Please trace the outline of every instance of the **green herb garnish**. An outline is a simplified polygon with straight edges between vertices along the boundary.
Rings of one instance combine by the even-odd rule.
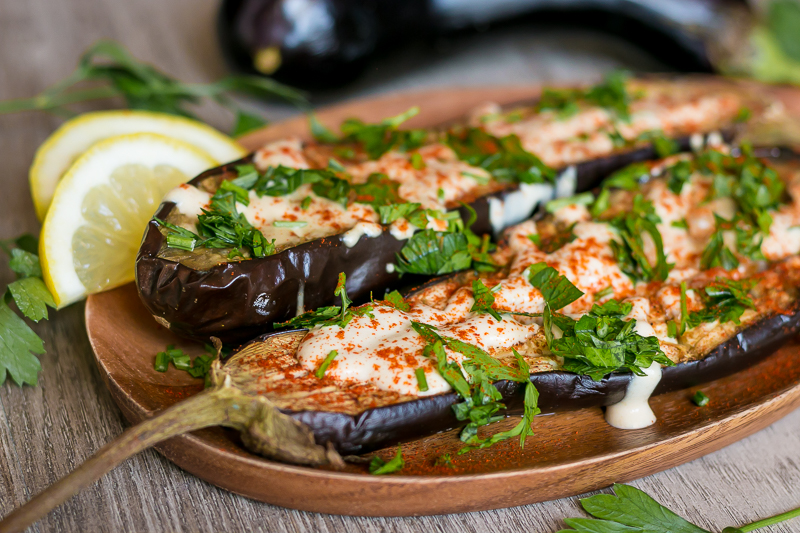
[[[410,310],[410,305],[405,301],[403,297],[398,291],[394,290],[386,294],[384,301],[386,304],[392,307],[401,311],[406,311]]]
[[[551,200],[546,204],[545,208],[548,213],[554,213],[558,210],[567,206],[578,205],[588,206],[593,204],[595,200],[593,193],[589,192],[586,192],[569,197]]]
[[[279,228],[299,228],[304,227],[308,225],[308,221],[291,221],[279,220],[272,223],[273,226]]]
[[[586,89],[565,89],[561,90],[545,89],[536,108],[537,112],[552,110],[557,113],[558,118],[564,119],[572,116],[579,111],[579,104],[583,103],[604,108],[612,112],[618,120],[630,121],[629,103],[635,98],[627,90],[625,84],[629,74],[617,70],[608,75],[602,83]]]
[[[632,209],[614,218],[610,223],[618,232],[620,239],[611,241],[611,246],[621,270],[633,280],[658,281],[665,281],[674,264],[668,263],[664,252],[663,241],[657,225],[661,220],[655,213],[655,208],[650,200],[645,200],[641,194],[637,194],[634,200]],[[648,233],[655,246],[656,256],[656,263],[651,265],[644,251],[643,234]]]
[[[275,329],[291,327],[309,329],[316,327],[338,326],[344,329],[354,316],[367,316],[374,318],[372,314],[373,305],[365,305],[355,308],[349,308],[352,303],[346,292],[346,275],[340,272],[334,294],[341,299],[341,306],[325,306],[299,315],[285,322],[272,324]]]
[[[460,160],[464,161],[473,166],[482,168],[500,182],[527,183],[538,183],[555,182],[556,172],[545,164],[536,156],[523,148],[518,137],[512,134],[500,138],[493,136],[479,128],[461,128],[451,130],[447,133],[446,142],[454,151]]]
[[[591,519],[579,518],[565,519],[565,523],[573,529],[563,530],[558,533],[567,533],[573,531],[584,533],[709,533],[708,531],[690,523],[662,505],[645,493],[629,485],[615,484],[611,487],[617,495],[601,494],[579,500],[585,511],[596,518]],[[746,533],[800,516],[800,508],[739,527],[725,527],[721,533]]]
[[[325,373],[330,365],[338,354],[337,350],[331,350],[328,354],[315,372],[315,376],[319,379],[323,379]]]
[[[703,407],[709,403],[710,399],[706,394],[699,390],[694,393],[692,397],[692,402],[699,407]]]
[[[37,356],[45,353],[43,342],[21,317],[8,306],[14,301],[22,315],[36,322],[48,318],[47,307],[56,308],[54,299],[41,278],[42,274],[38,254],[38,240],[31,235],[26,234],[18,238],[0,241],[0,246],[10,258],[9,266],[16,274],[17,280],[9,284],[0,305],[0,385],[9,376],[18,385],[28,384],[36,385],[41,366]]]
[[[177,370],[181,370],[186,372],[195,378],[206,378],[213,362],[217,357],[217,351],[211,346],[206,343],[205,348],[206,353],[198,356],[193,360],[182,350],[171,345],[167,346],[165,350],[156,354],[154,362],[154,369],[159,372],[166,373],[171,362]]]
[[[705,322],[713,322],[719,320],[720,323],[729,322],[740,323],[740,318],[746,309],[755,309],[755,304],[748,294],[754,284],[754,280],[748,280],[736,281],[719,277],[703,289],[701,295],[704,305],[703,310],[688,313],[685,324],[689,328],[693,328]],[[684,297],[682,292],[682,307]]]
[[[369,472],[373,475],[382,475],[396,472],[402,469],[404,465],[404,461],[402,455],[402,451],[399,446],[395,456],[387,462],[378,456],[373,457],[369,465]]]
[[[196,118],[190,107],[208,99],[234,112],[237,120],[231,135],[240,135],[267,124],[262,118],[244,111],[229,94],[233,92],[243,93],[262,98],[279,97],[303,106],[306,102],[302,93],[265,77],[240,75],[228,76],[212,83],[202,84],[181,82],[147,64],[136,59],[120,44],[109,40],[101,40],[93,45],[81,56],[77,68],[66,78],[32,98],[8,100],[0,103],[0,114],[34,110],[46,111],[65,116],[76,114],[68,108],[73,104],[92,100],[122,98],[129,109],[140,109]],[[89,82],[91,87],[79,88]]]
[[[502,321],[502,317],[497,311],[492,308],[495,300],[493,293],[500,289],[500,285],[497,285],[491,289],[487,288],[480,279],[474,279],[472,284],[474,303],[470,311],[472,312],[485,313],[489,314],[498,321]]]
[[[425,372],[424,368],[420,367],[415,369],[415,374],[418,384],[418,388],[420,392],[425,392],[429,390]]]

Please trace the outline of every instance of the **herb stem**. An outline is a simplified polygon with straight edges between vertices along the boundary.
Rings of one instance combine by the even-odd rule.
[[[105,86],[73,91],[58,95],[52,95],[43,93],[31,98],[24,98],[0,101],[0,114],[6,114],[24,111],[41,110],[46,111],[66,105],[91,100],[106,99],[122,95],[120,91],[113,87]]]
[[[746,533],[758,529],[776,524],[793,518],[800,517],[800,508],[795,509],[761,520],[752,523],[738,528],[742,533]]]

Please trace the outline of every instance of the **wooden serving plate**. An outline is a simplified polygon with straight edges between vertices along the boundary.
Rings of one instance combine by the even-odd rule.
[[[537,417],[534,435],[521,450],[516,438],[457,457],[461,444],[453,430],[402,445],[406,465],[401,475],[370,476],[362,465],[349,465],[344,471],[294,466],[266,460],[243,449],[235,432],[216,427],[167,440],[156,449],[183,469],[218,486],[254,499],[294,509],[347,515],[396,516],[438,514],[502,508],[565,497],[649,475],[698,458],[763,429],[800,406],[800,342],[795,340],[747,371],[701,386],[712,402],[703,409],[689,401],[696,388],[654,397],[650,403],[659,420],[649,428],[627,432],[606,425],[601,409],[594,408]],[[154,355],[172,343],[193,355],[203,352],[201,345],[178,338],[154,321],[140,302],[135,287],[131,284],[89,297],[86,307],[86,326],[100,372],[127,420],[134,424],[203,389],[200,381],[172,368],[164,375],[153,370]],[[418,103],[424,112],[409,123],[412,128],[454,120],[486,99],[507,103],[533,98],[539,91],[528,87],[434,91],[386,97],[338,106],[320,113],[320,118],[331,126],[352,115],[370,121],[397,114]],[[291,120],[245,137],[241,142],[252,149],[267,141],[291,134],[308,136],[304,118]],[[800,109],[800,98],[795,91],[784,91],[788,108]],[[516,418],[497,423],[490,431],[503,431],[518,423]],[[443,454],[452,455],[452,465],[436,463]],[[381,452],[387,457],[394,454],[393,449]]]

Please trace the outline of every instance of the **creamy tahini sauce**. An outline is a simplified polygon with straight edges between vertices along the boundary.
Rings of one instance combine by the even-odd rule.
[[[529,266],[544,261],[569,279],[586,294],[561,311],[576,319],[591,308],[598,292],[611,288],[611,293],[602,299],[614,298],[631,304],[632,308],[626,320],[636,320],[635,331],[645,337],[656,337],[666,355],[675,354],[676,339],[669,336],[666,321],[681,319],[679,283],[699,275],[699,257],[711,233],[700,220],[728,212],[726,202],[706,202],[709,178],[696,174],[677,196],[667,189],[659,178],[642,186],[642,193],[651,200],[662,221],[658,226],[663,236],[665,253],[676,265],[665,283],[634,283],[620,270],[611,247],[611,242],[620,238],[609,224],[593,221],[586,207],[578,205],[566,206],[553,214],[557,222],[572,226],[576,239],[550,254],[543,252],[527,237],[537,232],[536,222],[529,220],[505,230],[506,246],[497,252],[498,261],[509,264],[507,274],[486,283],[494,289],[495,309],[540,314],[544,308],[543,296],[528,280]],[[436,394],[450,389],[435,369],[433,363],[422,355],[423,341],[410,325],[412,320],[439,327],[439,335],[454,337],[482,348],[490,354],[508,354],[513,346],[526,358],[547,354],[545,345],[535,340],[542,338],[541,319],[507,314],[500,323],[487,314],[477,314],[470,311],[474,301],[469,283],[449,295],[434,288],[427,298],[444,303],[433,308],[415,299],[407,312],[379,305],[374,307],[373,318],[357,315],[344,330],[337,326],[313,329],[299,347],[298,358],[309,371],[315,370],[330,350],[337,349],[338,355],[325,374],[341,380],[373,383],[381,388],[413,396]],[[644,428],[655,420],[647,401],[662,375],[659,364],[647,368],[645,377],[634,376],[622,402],[607,409],[609,423],[622,428]],[[795,254],[800,238],[794,225],[800,224],[800,208],[794,202],[772,213],[774,221],[770,236],[765,241],[765,253],[774,260]],[[414,369],[425,368],[429,389],[426,393],[419,392]],[[700,309],[700,295],[691,288],[686,292],[689,310]],[[800,193],[800,178],[788,184],[789,194]],[[690,229],[672,227],[672,221],[690,220]],[[449,359],[460,362],[462,356],[447,349]],[[654,254],[652,243],[646,244],[646,253]]]
[[[503,116],[501,107],[496,104],[485,104],[473,111],[471,121],[473,125],[483,127],[494,136],[517,135],[525,149],[535,154],[545,163],[554,167],[560,167],[598,157],[615,151],[614,143],[608,132],[614,129],[627,140],[635,140],[640,134],[658,129],[669,135],[687,134],[715,127],[720,123],[733,118],[742,104],[740,98],[733,94],[690,94],[674,89],[669,93],[646,89],[643,97],[635,100],[630,104],[631,116],[630,122],[618,121],[613,113],[601,108],[587,107],[569,118],[561,118],[555,111],[544,111],[540,113],[529,113],[520,120],[509,121]],[[718,144],[721,139],[718,134],[708,141]]]
[[[647,375],[643,376],[633,375],[623,399],[617,403],[607,407],[605,419],[608,423],[616,428],[629,430],[645,428],[655,423],[656,417],[649,405],[649,399],[661,379],[662,369],[659,363],[654,362],[651,366],[644,370]]]

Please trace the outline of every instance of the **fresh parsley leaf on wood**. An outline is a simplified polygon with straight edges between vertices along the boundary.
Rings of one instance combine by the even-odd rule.
[[[661,504],[639,489],[626,484],[615,484],[611,487],[617,495],[601,494],[579,500],[584,510],[595,518],[568,518],[563,521],[572,529],[561,530],[557,533],[581,532],[580,533],[709,533],[711,532],[689,522]],[[746,533],[800,516],[800,508],[739,527],[725,527],[721,533]]]
[[[28,384],[36,385],[41,366],[37,356],[45,353],[43,342],[21,317],[10,308],[9,304],[13,301],[24,316],[36,322],[48,318],[47,307],[55,308],[54,300],[41,278],[41,269],[37,253],[38,240],[31,235],[26,234],[18,238],[0,241],[0,246],[10,257],[9,267],[16,273],[18,279],[10,283],[0,304],[0,383],[4,382],[7,375],[18,385]]]

